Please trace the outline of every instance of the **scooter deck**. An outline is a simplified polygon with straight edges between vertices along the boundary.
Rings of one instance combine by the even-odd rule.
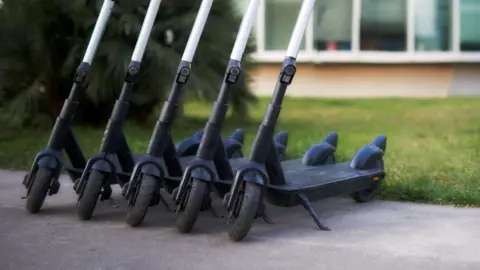
[[[289,160],[281,163],[284,171],[285,183],[281,185],[268,184],[267,199],[272,203],[279,206],[293,206],[299,203],[296,196],[299,192],[304,194],[313,201],[329,197],[340,196],[371,188],[375,181],[380,180],[384,173],[381,169],[359,170],[350,167],[348,162],[315,166],[307,166],[302,164],[300,160]]]

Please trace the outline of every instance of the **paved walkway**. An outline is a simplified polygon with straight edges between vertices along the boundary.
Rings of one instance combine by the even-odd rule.
[[[22,179],[24,173],[0,171],[0,270],[38,270],[117,269],[168,270],[259,269],[263,270],[282,269],[343,270],[347,269],[390,270],[444,270],[480,269],[480,209],[458,209],[448,207],[377,201],[365,204],[357,204],[348,199],[338,198],[324,200],[314,205],[323,221],[332,228],[331,232],[318,231],[304,210],[300,208],[286,209],[269,207],[269,213],[276,224],[270,225],[258,221],[246,241],[239,243],[230,242],[226,233],[227,227],[223,222],[205,213],[198,222],[197,230],[189,235],[180,235],[173,227],[175,215],[167,212],[161,206],[151,209],[144,226],[134,229],[127,227],[123,221],[125,205],[119,197],[120,208],[113,208],[104,203],[99,207],[95,217],[89,222],[79,222],[75,215],[75,196],[67,179],[63,179],[60,193],[47,199],[42,212],[36,216],[25,213],[24,207]]]

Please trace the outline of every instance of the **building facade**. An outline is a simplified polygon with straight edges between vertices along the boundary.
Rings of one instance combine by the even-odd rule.
[[[298,72],[288,94],[295,96],[364,97],[383,97],[394,96],[417,97],[442,97],[456,95],[480,95],[480,0],[317,0],[298,58]],[[271,95],[283,57],[301,5],[302,0],[262,0],[254,32],[256,47],[254,58],[259,64],[257,68],[251,72],[253,79],[253,90],[260,95]],[[244,10],[248,4],[248,0],[240,0],[238,10]]]

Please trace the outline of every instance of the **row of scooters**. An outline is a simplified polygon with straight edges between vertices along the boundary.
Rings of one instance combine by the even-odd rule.
[[[265,212],[264,198],[273,205],[288,207],[302,205],[307,210],[319,228],[325,230],[331,230],[321,223],[309,202],[328,197],[350,194],[356,202],[365,202],[371,200],[385,178],[383,157],[386,147],[386,137],[381,135],[359,150],[350,162],[337,163],[335,158],[338,136],[335,132],[330,133],[325,139],[309,148],[301,160],[284,160],[288,137],[286,132],[274,134],[284,96],[296,73],[296,60],[302,39],[316,0],[304,0],[297,19],[273,95],[259,128],[248,158],[242,157],[243,131],[238,129],[229,138],[222,140],[221,135],[222,125],[226,118],[231,89],[238,81],[241,74],[241,63],[245,48],[260,5],[261,0],[250,0],[242,20],[219,93],[204,129],[175,145],[171,133],[182,90],[186,84],[192,71],[191,64],[199,41],[210,12],[213,0],[202,1],[175,76],[169,96],[165,102],[152,134],[147,153],[142,155],[132,155],[123,130],[128,107],[140,69],[143,56],[162,0],[151,0],[125,77],[123,87],[114,107],[101,142],[99,152],[86,160],[72,132],[72,123],[86,77],[116,1],[105,0],[103,4],[83,59],[75,73],[73,87],[53,128],[47,146],[37,154],[29,173],[25,177],[23,183],[27,190],[26,208],[31,214],[39,212],[47,196],[57,194],[60,187],[59,176],[64,168],[74,182],[74,190],[78,196],[77,211],[79,219],[87,220],[92,217],[98,201],[111,199],[113,184],[120,184],[123,196],[128,201],[126,222],[134,227],[139,226],[144,220],[149,208],[162,203],[168,206],[170,200],[161,194],[161,190],[167,190],[176,206],[176,226],[180,232],[190,233],[201,211],[212,210],[211,195],[216,194],[221,198],[228,213],[229,235],[232,240],[239,241],[246,237],[256,218],[263,218],[266,222],[271,223]],[[63,151],[68,156],[70,163],[63,163]]]

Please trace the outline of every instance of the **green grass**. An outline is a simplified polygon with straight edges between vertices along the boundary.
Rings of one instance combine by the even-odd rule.
[[[289,158],[298,158],[313,144],[319,141],[332,130],[339,132],[339,146],[337,152],[339,160],[344,161],[349,160],[359,148],[368,143],[377,135],[384,134],[388,137],[387,149],[385,158],[387,177],[380,194],[381,198],[386,199],[475,206],[480,206],[480,98],[452,98],[450,99],[407,99],[343,100],[286,99],[278,126],[278,130],[286,130],[290,133],[288,151]],[[7,169],[25,169],[29,167],[36,152],[46,144],[50,130],[14,130],[2,129],[0,136],[0,167]],[[176,140],[190,135],[203,126],[210,111],[210,104],[190,103],[185,108],[189,119],[176,124],[173,132]],[[152,126],[142,128],[128,123],[125,131],[133,152],[141,153],[145,151],[150,137]],[[76,128],[77,137],[87,155],[93,154],[98,148],[103,129]],[[261,99],[260,103],[251,110],[255,122],[242,127],[247,133],[245,150],[247,154],[268,99]],[[233,131],[239,124],[228,120],[223,131],[224,136]]]

